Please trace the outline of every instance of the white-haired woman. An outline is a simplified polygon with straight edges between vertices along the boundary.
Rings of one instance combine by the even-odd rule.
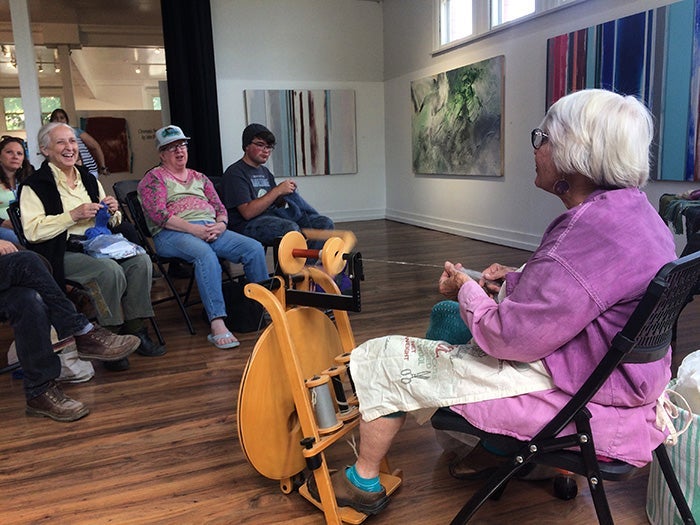
[[[397,348],[394,356],[387,355],[387,340],[362,345],[352,352],[351,369],[363,418],[360,425],[360,452],[355,465],[332,476],[338,502],[374,514],[386,505],[387,497],[378,480],[379,465],[405,418],[404,413],[417,407],[450,406],[475,427],[525,440],[532,438],[572,396],[608,349],[612,338],[625,323],[653,277],[662,265],[676,258],[672,235],[641,189],[649,177],[649,149],[653,136],[653,121],[647,109],[637,99],[602,90],[585,90],[568,95],[554,104],[531,136],[536,168],[535,186],[560,198],[566,209],[546,230],[540,244],[522,271],[505,274],[506,296],[498,303],[456,265],[447,261],[438,283],[441,293],[458,301],[461,316],[474,338],[471,350],[442,344],[420,364],[410,364],[422,339]],[[589,404],[597,454],[640,466],[650,461],[652,450],[664,440],[665,433],[655,425],[655,405],[670,377],[670,353],[664,360],[643,364],[623,364]],[[491,374],[474,374],[458,377],[449,374],[462,360],[472,362],[486,355],[498,360]],[[516,367],[518,380],[504,372]],[[442,396],[446,382],[453,397]]]
[[[115,226],[122,222],[116,199],[107,195],[99,182],[84,167],[76,165],[78,150],[75,134],[70,126],[56,122],[44,125],[39,131],[38,140],[41,152],[46,158],[39,169],[22,184],[19,199],[23,229],[31,248],[46,257],[52,265],[54,278],[63,287],[67,279],[86,285],[96,286],[106,308],[98,308],[97,318],[101,325],[114,331],[137,335],[142,343],[137,352],[142,355],[154,356],[165,354],[165,349],[151,340],[143,320],[153,316],[151,297],[152,265],[149,257],[144,254],[120,260],[92,257],[83,253],[67,251],[67,237],[71,234],[83,235],[87,229],[95,226],[95,218],[100,208],[107,207],[111,215],[110,226]],[[128,361],[107,366],[114,369],[126,369]]]

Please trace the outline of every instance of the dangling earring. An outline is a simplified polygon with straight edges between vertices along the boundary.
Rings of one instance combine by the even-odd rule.
[[[553,188],[553,192],[557,195],[563,195],[570,191],[570,185],[566,179],[563,177],[554,184]]]

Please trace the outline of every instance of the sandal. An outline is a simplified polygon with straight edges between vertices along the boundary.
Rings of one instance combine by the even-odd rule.
[[[236,347],[240,345],[240,341],[236,340],[226,343],[219,343],[223,339],[233,338],[235,336],[230,332],[226,332],[221,334],[215,335],[210,334],[206,337],[208,341],[219,349],[231,349]]]

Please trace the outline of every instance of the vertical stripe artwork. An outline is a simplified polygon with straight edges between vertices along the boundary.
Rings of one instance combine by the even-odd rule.
[[[546,109],[563,96],[574,91],[587,88],[601,88],[636,97],[643,101],[652,111],[658,129],[652,156],[655,161],[652,178],[663,180],[700,181],[700,144],[698,140],[697,125],[700,109],[700,0],[683,0],[673,4],[550,38],[547,47],[547,72]]]
[[[276,137],[276,147],[267,163],[268,168],[278,177],[357,173],[355,110],[355,94],[353,90],[245,90],[247,122],[264,124]]]

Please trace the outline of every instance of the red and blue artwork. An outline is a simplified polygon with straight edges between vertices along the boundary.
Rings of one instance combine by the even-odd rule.
[[[644,101],[654,115],[657,131],[653,154],[654,166],[652,177],[659,180],[700,181],[700,143],[697,132],[699,113],[700,83],[700,0],[683,0],[676,3],[551,38],[547,46],[547,70],[546,109],[562,96],[577,90],[589,88],[601,88],[636,97]]]

